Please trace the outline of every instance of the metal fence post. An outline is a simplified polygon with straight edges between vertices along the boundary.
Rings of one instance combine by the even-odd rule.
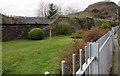
[[[73,76],[75,76],[76,72],[76,54],[74,54],[72,55],[73,61]]]
[[[88,48],[89,47],[85,46],[85,63],[88,64],[89,53]],[[89,72],[89,67],[87,70],[86,68],[85,75],[88,76]]]
[[[114,44],[113,39],[114,41],[114,36],[113,27],[111,31],[112,35],[112,48],[114,48]]]
[[[48,72],[43,73],[46,75],[44,76],[50,76],[50,73]]]
[[[89,57],[91,60],[91,44],[89,42],[88,45]],[[88,67],[89,76],[90,76],[91,72],[91,66]]]
[[[89,51],[89,57],[91,60],[91,45],[92,44],[88,43],[89,49],[88,47]]]
[[[62,76],[65,76],[66,69],[65,68],[65,61],[63,60],[61,61],[62,69]]]
[[[96,74],[96,76],[99,74],[99,44],[94,42],[95,43],[90,43],[91,57],[95,57],[95,59],[90,66],[90,70],[89,73],[92,74]]]
[[[110,36],[111,34],[110,41],[110,58],[111,56],[110,61],[109,65],[110,63],[110,67],[112,67],[111,62],[112,64],[112,60],[113,50],[113,33],[114,32],[110,31]]]
[[[82,65],[82,49],[79,50],[80,56],[80,69],[83,70]]]
[[[85,46],[85,61],[87,65],[88,63],[88,61],[87,60],[89,56],[87,48],[87,46]]]

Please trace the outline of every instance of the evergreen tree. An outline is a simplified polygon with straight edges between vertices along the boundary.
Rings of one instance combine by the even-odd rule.
[[[53,17],[57,12],[58,10],[54,4],[52,3],[50,4],[49,5],[49,9],[47,18],[49,19]]]

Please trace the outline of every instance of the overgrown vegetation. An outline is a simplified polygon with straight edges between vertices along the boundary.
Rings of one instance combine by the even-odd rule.
[[[74,34],[73,32],[71,37],[76,39],[81,38],[82,38],[85,32],[84,30],[77,30]]]
[[[38,40],[43,39],[44,35],[44,33],[42,29],[38,28],[35,28],[31,29],[28,33],[28,35],[29,39],[34,40]]]
[[[70,31],[71,27],[70,23],[62,21],[63,22],[59,22],[56,27],[56,30],[57,34],[61,35],[65,35],[70,34]]]

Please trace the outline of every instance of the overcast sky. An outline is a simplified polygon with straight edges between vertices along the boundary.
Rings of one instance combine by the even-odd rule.
[[[0,13],[3,13],[7,15],[11,15],[22,16],[28,16],[32,17],[35,16],[36,11],[38,8],[40,2],[44,2],[53,3],[59,6],[61,6],[62,10],[63,9],[67,7],[72,7],[80,11],[84,10],[86,7],[89,7],[87,6],[96,2],[102,1],[104,0],[0,0]],[[119,0],[111,0],[114,1],[117,5]]]

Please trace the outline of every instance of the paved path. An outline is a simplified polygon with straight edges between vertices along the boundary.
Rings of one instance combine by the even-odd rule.
[[[120,47],[120,31],[119,29],[118,36],[118,41]]]
[[[113,62],[112,67],[111,74],[119,74],[119,76],[120,76],[120,64],[119,66],[120,60],[120,45],[119,47],[120,43],[120,29],[115,35],[114,39],[114,43],[115,47],[114,45],[113,58]],[[118,43],[118,41],[119,41],[119,42]]]

